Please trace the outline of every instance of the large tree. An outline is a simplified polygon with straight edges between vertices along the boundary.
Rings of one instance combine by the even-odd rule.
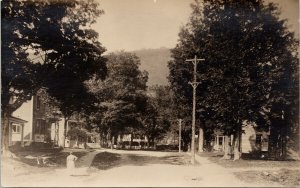
[[[280,80],[285,80],[285,83],[292,83],[292,75],[297,73],[296,42],[292,33],[287,28],[285,20],[280,20],[278,7],[271,3],[266,5],[260,0],[245,1],[221,0],[204,0],[201,4],[198,0],[191,6],[193,10],[189,22],[181,31],[179,35],[179,41],[177,45],[172,51],[172,57],[175,59],[169,63],[170,71],[170,82],[181,101],[190,103],[191,95],[191,88],[187,82],[191,80],[192,66],[186,63],[185,60],[197,56],[205,59],[205,62],[199,64],[198,69],[198,77],[200,84],[197,90],[197,108],[208,111],[208,109],[213,110],[210,117],[206,117],[216,122],[216,128],[222,129],[226,135],[234,134],[235,151],[234,158],[238,160],[241,154],[240,145],[242,130],[242,124],[244,120],[253,121],[263,127],[268,127],[267,119],[275,114],[273,113],[266,115],[275,101],[282,97],[284,102],[280,106],[281,109],[299,94],[294,94],[293,97],[289,97],[288,90],[295,90],[295,84],[288,84],[285,88]],[[278,95],[272,95],[276,83],[282,86]]]
[[[119,134],[130,133],[134,130],[136,130],[141,126],[140,117],[142,112],[145,111],[147,98],[146,95],[146,85],[148,78],[148,73],[144,71],[139,70],[140,60],[135,54],[127,52],[121,51],[122,52],[112,53],[106,56],[107,60],[108,76],[104,81],[99,81],[91,80],[88,84],[91,91],[93,93],[97,96],[98,102],[98,112],[93,114],[92,119],[95,125],[99,127],[100,132],[109,137],[112,141],[113,137],[116,138]]]
[[[37,1],[31,0],[27,1],[11,0],[1,2],[2,34],[2,88],[1,92],[2,102],[1,107],[3,123],[2,126],[2,139],[3,146],[8,147],[8,117],[20,106],[34,95],[39,88],[45,88],[49,95],[57,100],[60,105],[61,109],[65,114],[85,109],[86,102],[83,98],[89,95],[83,81],[90,79],[94,74],[98,78],[104,78],[106,74],[105,60],[101,55],[105,50],[98,40],[98,34],[90,27],[103,12],[95,1],[73,1],[69,0],[63,1]]]
[[[28,58],[28,54],[23,46],[29,45],[30,42],[21,40],[20,32],[25,31],[26,34],[30,30],[29,26],[30,20],[28,11],[24,9],[22,2],[16,1],[1,1],[1,18],[2,22],[1,33],[1,53],[2,51],[1,60],[1,103],[2,135],[2,146],[8,147],[8,135],[9,131],[8,122],[8,118],[11,114],[14,111],[22,105],[25,101],[29,100],[35,91],[35,85],[37,84],[37,80],[34,76],[35,72],[38,67],[30,62]],[[34,11],[31,16],[36,16]]]
[[[142,126],[140,130],[141,134],[147,136],[149,143],[151,143],[154,147],[158,141],[165,136],[168,131],[170,131],[170,127],[174,119],[172,116],[173,93],[168,86],[155,85],[150,87],[149,86],[147,100],[146,109],[141,115]]]

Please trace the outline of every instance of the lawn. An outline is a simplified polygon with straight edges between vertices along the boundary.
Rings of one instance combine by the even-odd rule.
[[[234,173],[237,177],[243,181],[251,183],[252,182],[259,182],[269,184],[275,183],[280,184],[286,186],[299,186],[300,176],[300,161],[282,161],[264,160],[258,159],[260,160],[248,159],[241,159],[236,161],[230,160],[222,160],[223,153],[219,152],[216,153],[212,152],[206,152],[199,154],[200,156],[207,157],[210,161],[218,164],[226,168],[235,169]]]
[[[218,164],[226,168],[249,168],[253,167],[266,168],[273,168],[273,167],[277,168],[277,167],[281,168],[296,167],[300,167],[300,161],[276,161],[272,160],[252,159],[241,159],[236,161],[230,160],[224,160],[222,159],[223,155],[223,153],[219,152],[205,152],[198,155],[205,157],[208,157],[209,160]]]
[[[252,170],[240,172],[236,172],[234,173],[237,177],[243,181],[250,183],[252,182],[261,183],[268,183],[266,184],[278,183],[284,186],[291,187],[296,187],[300,186],[300,170],[280,169],[281,170],[271,171],[262,171]]]
[[[96,155],[91,165],[93,167],[103,170],[111,169],[112,168],[122,166],[143,166],[153,164],[161,164],[180,165],[190,165],[190,156],[185,154],[178,154],[176,153],[158,157],[159,156],[152,156],[144,154],[122,154],[106,152],[101,152]]]
[[[50,163],[54,164],[58,167],[66,167],[66,159],[69,154],[69,151],[60,151],[62,152],[52,154],[52,157],[49,159]],[[87,150],[78,150],[76,151],[77,150],[73,151],[73,155],[77,156],[78,158],[79,159],[84,156],[89,152],[91,151]]]
[[[121,156],[120,154],[105,152],[100,152],[102,153],[98,153],[93,160],[91,166],[101,170],[106,170],[120,165],[121,163]]]
[[[74,155],[80,158],[85,155],[92,150],[76,149],[66,149],[62,150],[61,148],[49,148],[47,149],[42,149],[28,150],[24,149],[20,150],[14,150],[13,153],[18,157],[17,161],[18,160],[31,166],[44,167],[50,167],[48,166],[55,167],[65,167],[66,165],[66,158],[69,154],[70,151],[72,151]],[[46,159],[46,164],[42,164],[42,159],[39,160],[40,164],[37,163],[37,157],[41,157],[42,156],[46,156],[50,158]]]

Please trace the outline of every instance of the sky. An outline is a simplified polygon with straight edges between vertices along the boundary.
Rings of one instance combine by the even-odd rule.
[[[179,29],[187,23],[191,11],[190,4],[195,0],[96,0],[100,2],[100,6],[105,12],[105,14],[99,17],[93,27],[99,34],[99,39],[108,52],[119,50],[131,51],[141,49],[153,49],[162,47],[173,48],[177,44]],[[282,11],[281,18],[287,18],[291,30],[295,32],[299,39],[299,4],[298,0],[267,0],[267,2],[271,2],[278,3]]]

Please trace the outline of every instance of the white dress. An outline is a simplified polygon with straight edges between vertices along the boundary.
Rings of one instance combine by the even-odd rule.
[[[75,162],[77,159],[78,158],[74,155],[70,154],[67,158],[67,169],[68,169],[70,173],[75,169]]]

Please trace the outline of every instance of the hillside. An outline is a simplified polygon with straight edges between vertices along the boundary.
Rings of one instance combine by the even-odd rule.
[[[168,62],[171,58],[170,55],[170,50],[166,48],[161,48],[157,49],[143,49],[135,51],[132,51],[140,58],[141,62],[141,65],[140,70],[145,70],[149,72],[149,80],[147,85],[149,86],[158,84],[161,85],[168,85],[167,75],[168,76],[169,75]]]

